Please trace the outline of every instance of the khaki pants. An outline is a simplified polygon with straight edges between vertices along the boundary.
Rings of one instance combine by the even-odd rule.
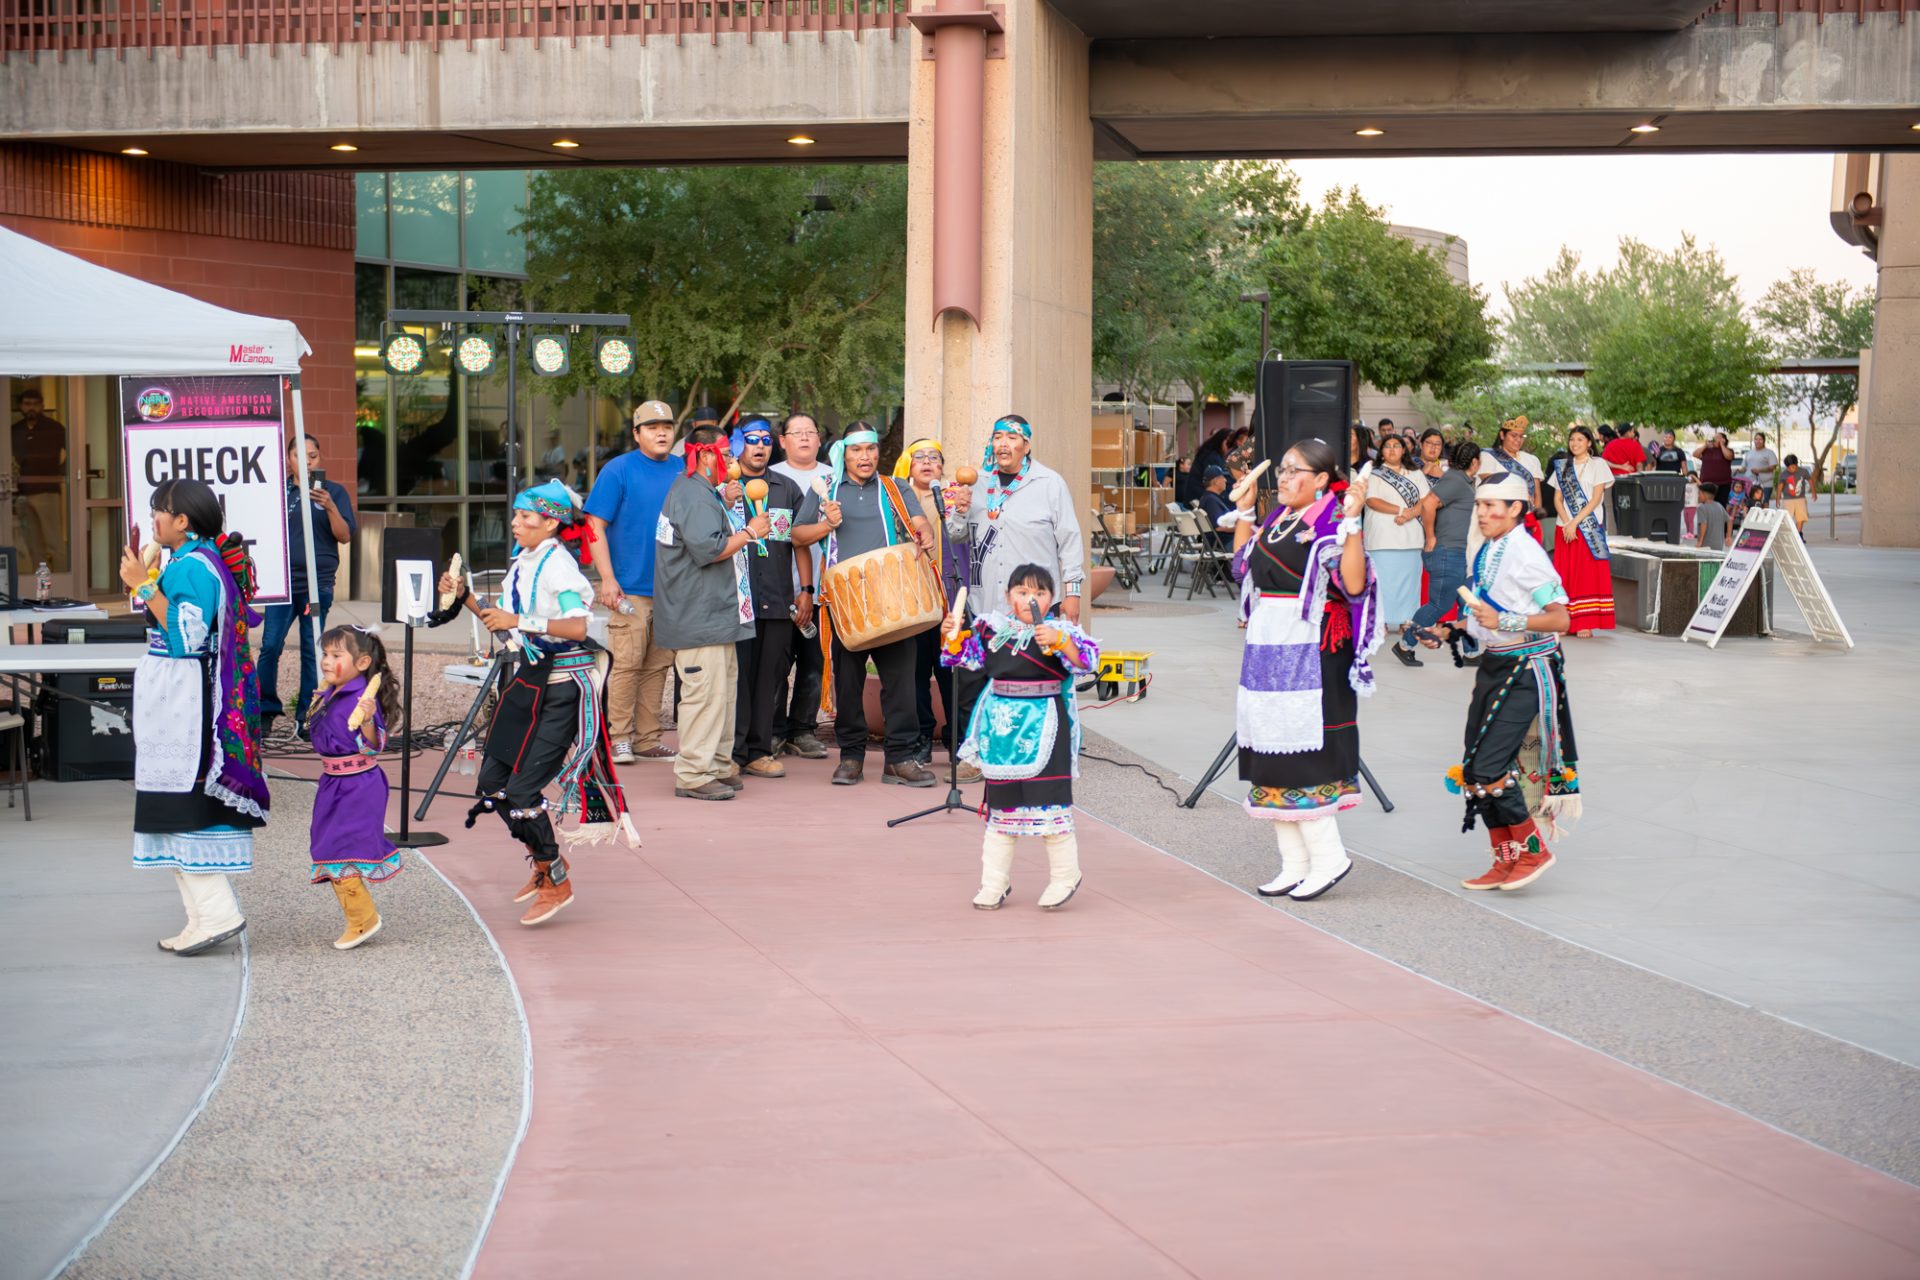
[[[653,599],[630,595],[625,598],[635,611],[630,615],[612,611],[607,622],[611,660],[607,683],[608,709],[608,735],[611,741],[629,740],[636,751],[644,751],[661,745],[661,709],[668,671],[673,663],[674,653],[653,643]]]
[[[677,788],[692,789],[727,776],[731,772],[738,671],[737,647],[730,643],[674,651],[673,660],[682,688],[678,719],[679,752],[673,763]]]

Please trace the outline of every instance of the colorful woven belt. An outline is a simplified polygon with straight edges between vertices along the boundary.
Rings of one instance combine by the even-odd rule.
[[[1543,637],[1510,647],[1498,647],[1487,645],[1483,647],[1483,656],[1516,659],[1522,659],[1552,653],[1560,647],[1559,637],[1554,634],[1548,634]]]
[[[373,757],[357,753],[352,755],[338,756],[321,756],[321,762],[324,774],[332,776],[348,776],[367,772],[377,767],[377,760]]]
[[[1028,680],[994,679],[991,683],[991,690],[995,695],[1017,698],[1040,698],[1056,696],[1062,692],[1065,682],[1061,680]]]

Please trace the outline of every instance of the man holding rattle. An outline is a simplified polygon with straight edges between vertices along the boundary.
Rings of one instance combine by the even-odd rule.
[[[1520,475],[1508,473],[1477,486],[1476,521],[1486,540],[1475,555],[1467,586],[1460,589],[1465,619],[1422,635],[1422,644],[1435,649],[1443,639],[1454,646],[1456,657],[1481,657],[1466,726],[1464,760],[1448,772],[1447,787],[1466,798],[1465,830],[1471,830],[1476,814],[1486,825],[1495,861],[1489,871],[1461,883],[1470,890],[1516,890],[1534,882],[1556,860],[1542,840],[1542,831],[1557,838],[1581,813],[1576,751],[1559,636],[1571,627],[1568,595],[1546,552],[1522,527],[1532,488]]]

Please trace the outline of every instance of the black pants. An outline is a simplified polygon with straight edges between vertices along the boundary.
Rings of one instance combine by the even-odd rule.
[[[1521,745],[1539,715],[1539,689],[1531,670],[1515,660],[1486,655],[1479,666],[1466,731],[1463,776],[1469,783],[1491,783],[1517,767]],[[1469,814],[1477,811],[1490,828],[1524,825],[1529,819],[1527,800],[1518,785],[1506,788],[1501,795],[1468,801]]]
[[[938,726],[933,705],[933,681],[938,677],[945,683],[943,670],[938,662],[942,636],[938,627],[914,636],[915,654],[913,681],[919,737],[924,742],[930,743],[935,739]]]
[[[858,653],[847,650],[836,635],[833,641],[833,668],[836,739],[842,759],[860,759],[866,753],[868,730],[864,706],[866,666],[870,660],[879,676],[881,705],[885,723],[885,761],[892,765],[913,759],[918,742],[918,724],[912,687],[915,647],[912,637]]]
[[[543,800],[544,790],[558,774],[574,744],[578,733],[579,687],[572,680],[551,684],[535,683],[545,675],[537,669],[533,674],[516,676],[497,713],[477,783],[483,806],[492,797],[498,797],[491,807],[501,814],[513,836],[525,844],[536,861],[549,862],[558,856],[558,848]]]
[[[775,709],[773,735],[776,740],[786,742],[802,735],[813,735],[817,729],[824,670],[824,660],[818,636],[802,636],[794,627],[792,639],[792,667],[794,675],[790,700],[782,697]]]
[[[789,618],[758,619],[754,639],[737,642],[738,676],[732,758],[742,764],[774,753],[774,724],[786,696],[786,675],[791,661],[795,627]]]

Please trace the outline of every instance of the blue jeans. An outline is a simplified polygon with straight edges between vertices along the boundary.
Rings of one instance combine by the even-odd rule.
[[[333,597],[331,590],[321,590],[317,605],[289,604],[263,606],[264,624],[257,667],[262,717],[285,714],[277,687],[277,667],[288,634],[297,618],[299,623],[300,680],[294,715],[296,723],[304,723],[306,711],[317,688],[318,639],[324,632]]]
[[[1438,546],[1435,550],[1423,553],[1422,564],[1428,576],[1428,600],[1415,612],[1412,622],[1402,633],[1402,645],[1410,648],[1414,643],[1412,630],[1430,628],[1458,603],[1458,589],[1467,583],[1467,570],[1465,547]]]

